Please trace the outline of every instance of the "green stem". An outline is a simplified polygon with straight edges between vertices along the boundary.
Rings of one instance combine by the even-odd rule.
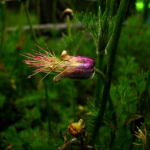
[[[116,24],[114,30],[112,37],[112,40],[110,46],[110,54],[108,64],[108,70],[106,76],[106,80],[102,97],[102,101],[100,107],[99,106],[99,111],[98,116],[95,123],[95,128],[93,128],[92,138],[94,142],[102,122],[106,107],[107,101],[109,95],[111,83],[111,80],[114,66],[116,55],[118,43],[121,31],[122,24],[124,20],[128,6],[130,0],[121,0],[117,16]]]
[[[104,6],[105,0],[99,0],[98,3],[99,6],[101,7],[102,13],[103,14],[105,10],[105,4]]]
[[[22,2],[24,3],[23,4],[25,12],[28,22],[28,24],[29,24],[32,37],[33,38],[35,43],[37,44],[37,39],[35,33],[33,29],[32,24],[30,20],[28,9],[26,5],[27,0],[26,2],[26,0]]]
[[[106,79],[106,76],[103,74],[104,73],[97,68],[94,68],[96,74],[98,74],[98,75],[103,81],[104,83]]]
[[[1,2],[0,7],[0,15],[1,27],[0,25],[1,29],[0,28],[1,32],[1,40],[0,47],[2,51],[3,49],[4,41],[5,31],[5,27],[6,13],[6,4],[2,4]]]
[[[112,131],[111,132],[111,136],[110,147],[111,149],[115,140],[116,134],[117,133],[115,133],[118,127],[117,118],[117,116],[115,110],[114,105],[112,101],[110,94],[108,98],[109,103],[109,107],[111,112],[112,112],[112,118],[115,129]],[[106,76],[103,74],[104,73],[99,70],[100,69],[95,68],[94,69],[96,73],[97,75],[98,73],[98,76],[103,80],[104,84],[106,80]]]
[[[71,92],[70,90],[71,94],[72,106],[72,110],[74,121],[76,120],[76,102],[74,96],[74,81],[71,81],[71,89],[70,87]],[[70,21],[70,17],[71,16],[67,15],[67,24],[68,32],[68,36],[71,40],[72,36],[71,31]]]
[[[95,106],[98,107],[100,102],[101,95],[102,91],[102,88],[103,86],[101,78],[98,76],[97,75],[96,84],[95,99]],[[103,68],[103,63],[104,55],[102,54],[100,55],[99,53],[98,58],[98,62],[97,60],[98,65],[99,66],[97,66],[99,70],[102,70]]]
[[[103,62],[105,53],[105,49],[108,41],[108,24],[109,26],[108,22],[108,18],[110,5],[110,0],[107,1],[106,10],[103,16],[104,17],[104,21],[102,25],[100,21],[99,24],[100,24],[99,31],[100,29],[99,33],[100,32],[98,43],[98,60],[97,62],[98,66],[97,66],[99,70],[103,70]],[[103,87],[101,79],[98,75],[97,77],[96,86],[95,101],[95,106],[98,107],[100,103],[101,99],[102,89]],[[99,17],[101,17],[101,16],[99,13]],[[100,11],[98,12],[100,13]]]
[[[68,35],[71,39],[72,34],[71,36],[71,30],[70,21],[70,17],[71,16],[67,15],[67,21],[68,31]]]
[[[114,106],[114,105],[110,96],[110,94],[108,97],[109,107],[112,114],[112,119],[114,127],[114,128],[111,132],[111,136],[109,148],[112,149],[113,147],[114,142],[116,137],[116,130],[118,129],[118,125],[116,112]]]
[[[110,11],[110,15],[113,17],[115,14],[115,1],[117,0],[111,0]]]

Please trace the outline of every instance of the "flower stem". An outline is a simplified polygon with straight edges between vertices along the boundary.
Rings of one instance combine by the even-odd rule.
[[[72,102],[72,111],[74,122],[76,119],[76,102],[74,96],[74,82],[72,79],[70,89],[70,95]],[[73,38],[72,37],[71,30],[70,21],[70,17],[71,16],[67,15],[67,21],[68,35],[69,39]]]
[[[67,21],[68,31],[68,35],[71,39],[71,30],[70,21],[70,17],[71,16],[67,15]]]
[[[104,83],[106,79],[106,76],[103,74],[104,73],[95,67],[94,69],[97,75],[98,73],[99,77],[103,80]]]
[[[108,70],[106,76],[106,80],[102,97],[102,101],[100,107],[99,106],[99,111],[95,124],[95,128],[93,128],[92,138],[94,142],[100,127],[102,122],[106,107],[107,102],[109,95],[111,83],[111,81],[114,65],[115,60],[116,56],[117,48],[120,35],[121,31],[122,24],[124,20],[128,6],[130,0],[121,0],[118,12],[115,26],[112,37],[112,40],[110,44],[110,54],[108,62]]]
[[[1,2],[0,7],[0,12],[1,10],[0,15],[1,19],[0,17],[1,21],[0,19],[1,23],[1,30],[0,28],[1,32],[1,38],[0,47],[2,51],[3,49],[4,41],[5,31],[5,27],[6,13],[6,4],[2,4]]]
[[[98,48],[97,46],[98,52],[98,62],[97,60],[98,65],[99,66],[97,66],[99,70],[103,70],[103,63],[105,52],[105,48],[107,44],[108,26],[108,19],[110,4],[110,0],[108,0],[107,3],[105,12],[103,16],[104,16],[104,20],[102,25],[100,21],[99,23],[100,24],[99,28],[100,32],[98,43]],[[103,87],[101,79],[98,75],[97,77],[96,86],[95,101],[95,106],[98,107],[101,100],[102,89]],[[101,16],[99,13],[99,17],[101,17]],[[105,1],[101,2],[104,3],[104,2]],[[100,13],[100,9],[99,12]],[[98,19],[100,20],[100,18]]]
[[[35,43],[37,43],[37,39],[35,33],[33,29],[32,24],[30,20],[28,9],[26,3],[28,1],[24,0],[26,1],[23,1],[23,4],[25,12],[28,22],[28,24],[29,24],[32,37]]]

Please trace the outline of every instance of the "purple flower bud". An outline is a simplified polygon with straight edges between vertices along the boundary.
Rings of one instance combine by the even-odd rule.
[[[70,56],[66,54],[68,53],[64,50],[61,55],[61,59],[58,58],[53,54],[44,50],[38,46],[39,48],[45,52],[46,53],[41,53],[37,51],[34,50],[35,54],[36,55],[33,55],[29,53],[24,53],[27,55],[22,55],[29,59],[25,60],[24,59],[24,63],[29,65],[32,67],[36,67],[37,69],[33,72],[35,72],[34,74],[29,76],[28,78],[40,72],[47,72],[47,74],[44,78],[49,74],[52,72],[58,72],[59,74],[54,77],[54,82],[56,82],[60,81],[61,78],[80,79],[87,79],[93,77],[94,73],[94,69],[95,63],[93,59],[88,57],[76,56]]]

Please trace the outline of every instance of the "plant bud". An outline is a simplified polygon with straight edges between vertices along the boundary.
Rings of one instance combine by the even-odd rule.
[[[72,20],[74,18],[73,13],[74,12],[70,9],[68,8],[66,9],[62,12],[61,19],[65,19],[67,15],[70,16],[70,20]]]
[[[72,123],[69,125],[69,131],[72,136],[79,136],[85,133],[85,124],[81,118],[78,122]]]

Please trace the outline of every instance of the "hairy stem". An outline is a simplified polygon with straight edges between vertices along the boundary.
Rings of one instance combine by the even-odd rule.
[[[112,37],[112,40],[110,46],[110,54],[108,64],[108,68],[106,76],[106,80],[102,97],[102,101],[100,107],[99,106],[99,111],[95,124],[95,128],[93,128],[92,138],[94,142],[100,128],[103,118],[105,111],[108,98],[110,90],[111,82],[112,75],[115,61],[117,49],[119,39],[121,31],[122,24],[124,20],[128,6],[130,0],[121,0],[117,16],[117,18],[114,30]]]
[[[106,9],[104,14],[103,16],[104,20],[102,25],[100,21],[99,24],[100,24],[99,31],[100,29],[99,33],[100,32],[98,43],[98,48],[97,46],[98,52],[98,60],[97,62],[98,66],[97,66],[99,70],[103,70],[103,62],[105,53],[105,49],[108,41],[108,20],[110,4],[110,0],[108,0],[107,3]],[[103,87],[101,79],[98,75],[97,77],[96,86],[95,101],[95,106],[97,106],[98,107],[101,100],[101,96]],[[101,17],[100,15],[98,16]],[[100,13],[100,11],[98,12]],[[103,2],[104,4],[104,1]]]

